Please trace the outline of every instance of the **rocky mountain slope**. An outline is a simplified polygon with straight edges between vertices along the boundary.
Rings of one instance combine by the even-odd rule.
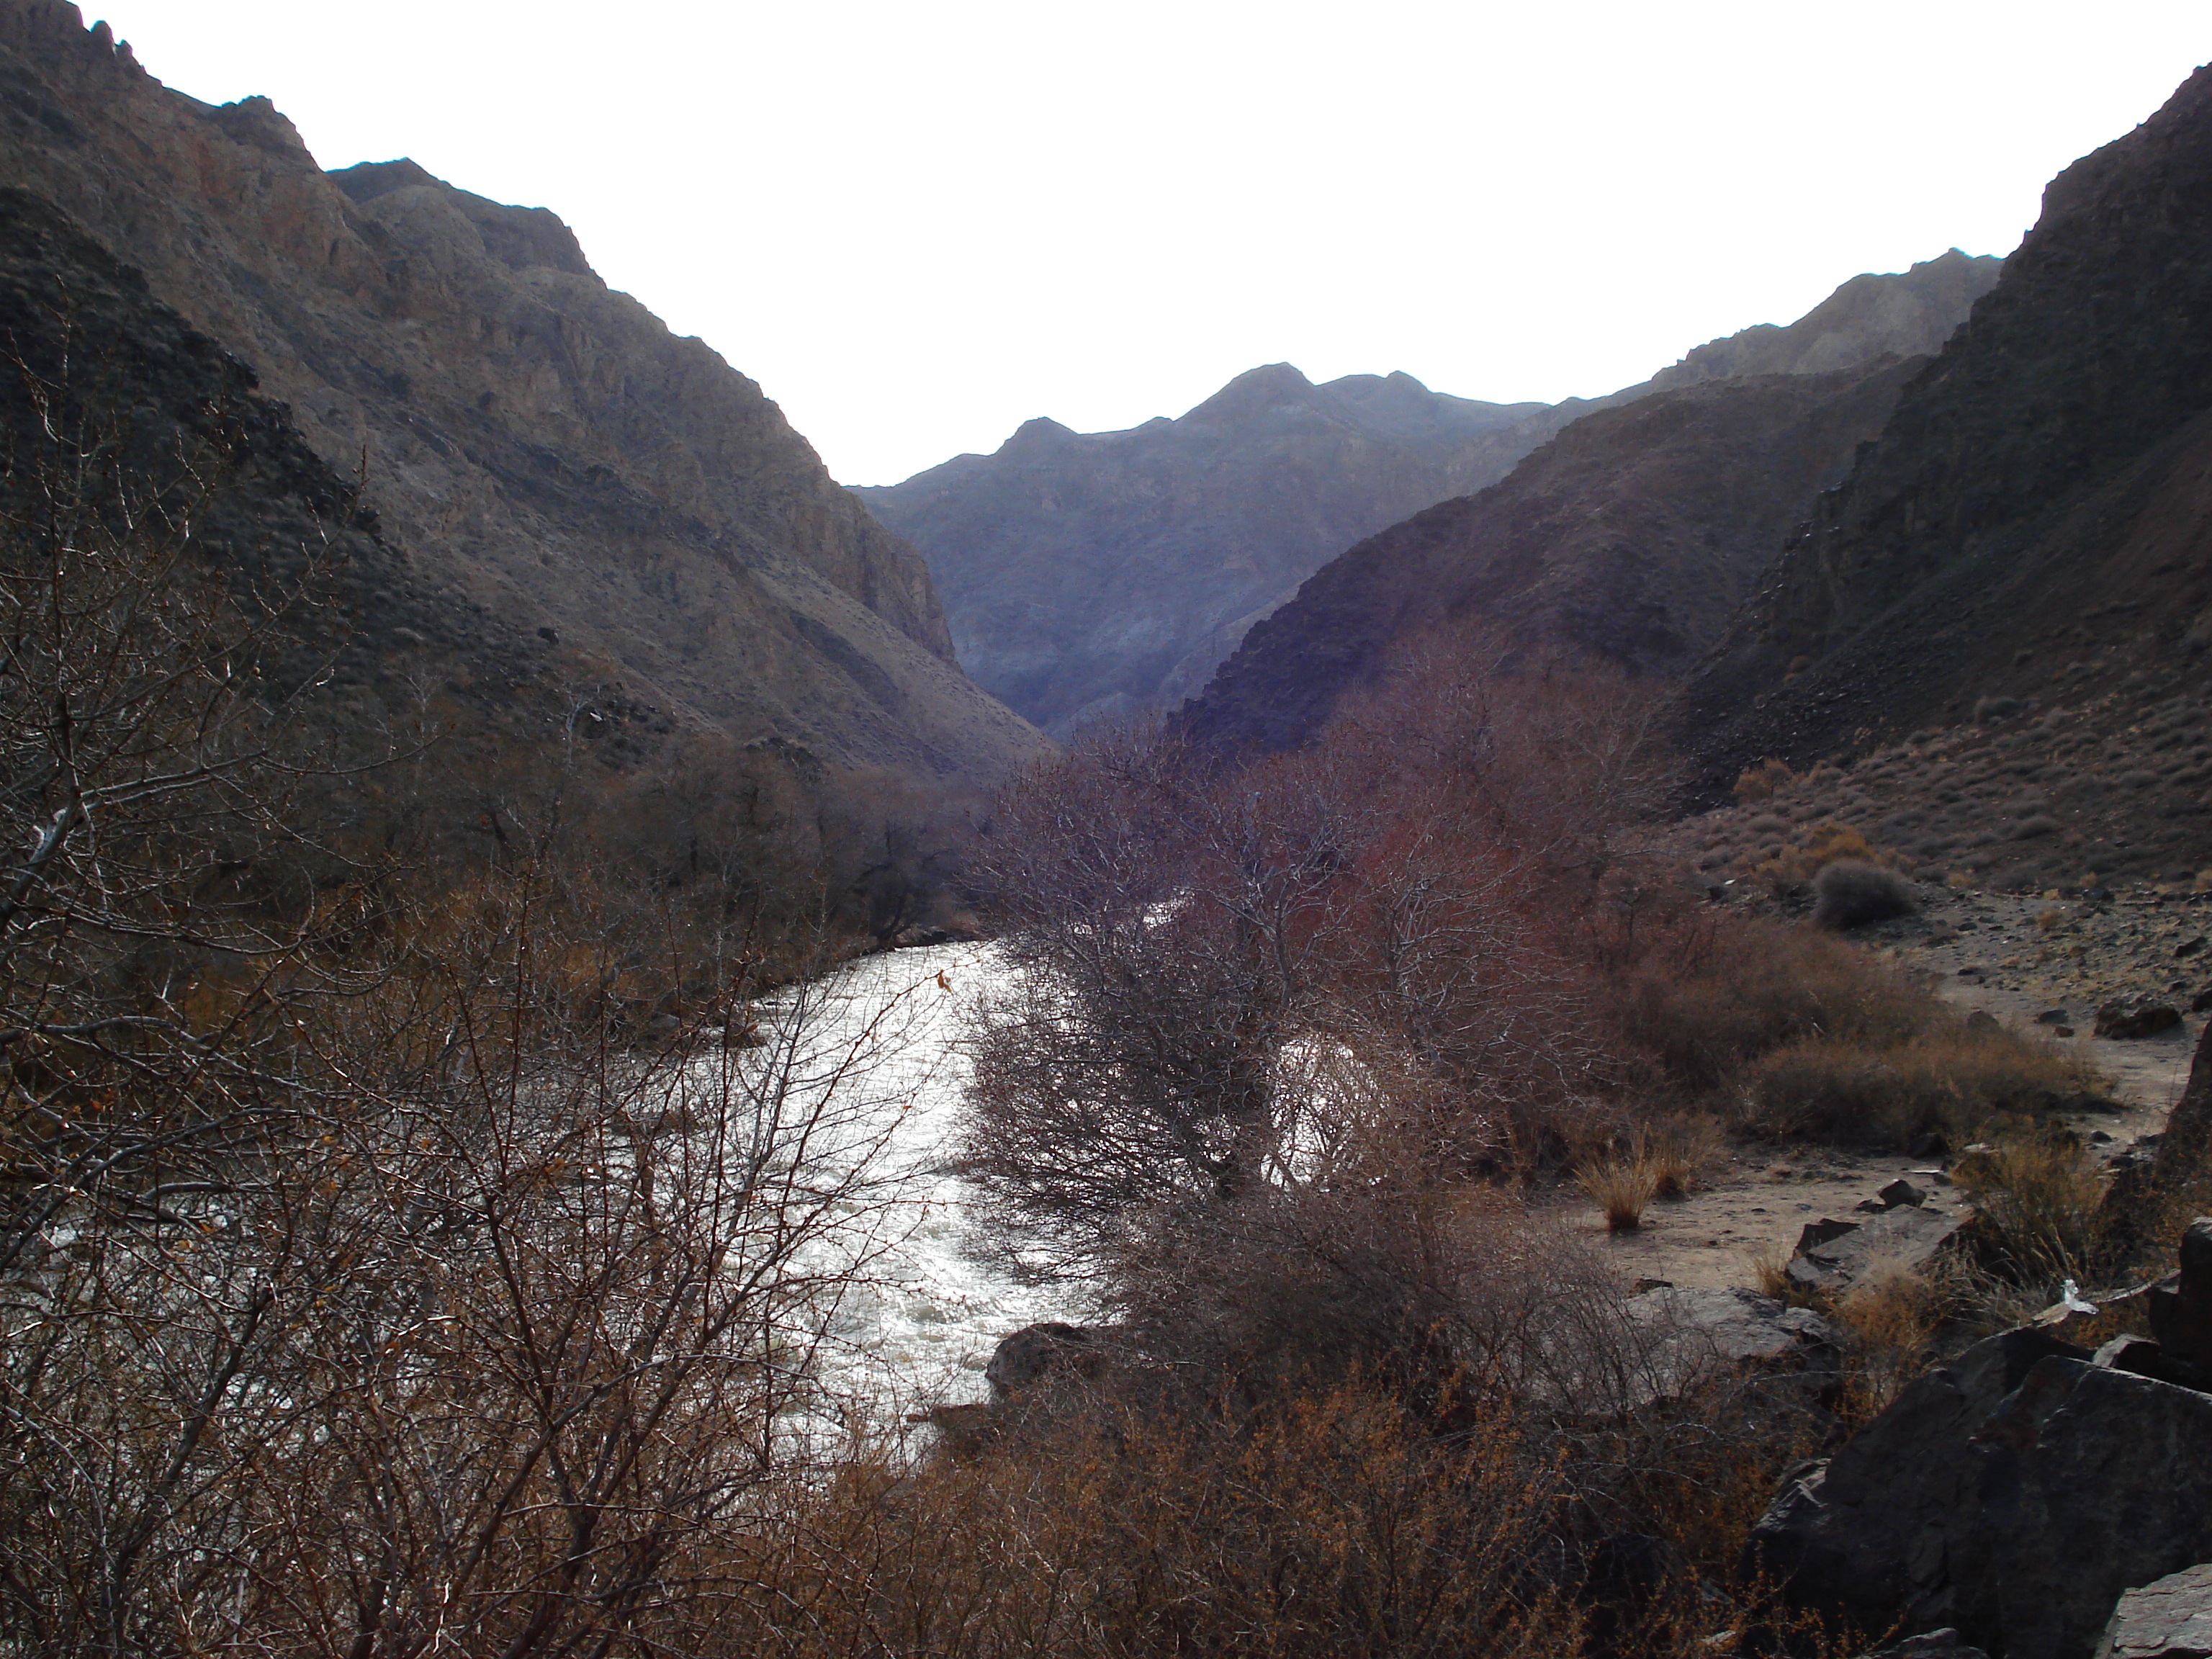
[[[1061,732],[1091,714],[1168,704],[1196,694],[1248,631],[1337,553],[1429,506],[1493,485],[1533,452],[1583,416],[1720,378],[1830,374],[1937,347],[1994,278],[1998,261],[1953,252],[1900,274],[1856,276],[1804,318],[1786,326],[1763,325],[1698,348],[1652,379],[1600,398],[1500,406],[1433,394],[1407,375],[1351,376],[1316,387],[1286,364],[1251,371],[1178,421],[1158,419],[1127,432],[1078,434],[1052,421],[1032,421],[993,456],[963,456],[896,486],[860,492],[884,520],[921,547],[939,582],[963,661],[978,679],[1023,712]]]
[[[894,486],[858,491],[883,520],[914,540],[929,559],[963,663],[980,683],[1042,726],[1063,733],[1086,718],[1193,694],[1253,622],[1343,546],[1510,465],[1518,452],[1490,450],[1541,405],[1497,405],[1436,394],[1407,374],[1350,376],[1316,386],[1287,363],[1250,370],[1178,419],[1158,418],[1128,431],[1079,434],[1048,418],[1030,421],[991,456],[964,455]]]
[[[1370,681],[1407,639],[1440,623],[1474,619],[1514,640],[1563,646],[1644,672],[1678,673],[1717,637],[1784,535],[1846,471],[1857,446],[1878,434],[1910,366],[1889,356],[1851,370],[1696,381],[1583,416],[1522,463],[1506,480],[1476,495],[1440,504],[1352,548],[1308,579],[1295,600],[1253,629],[1188,714],[1194,736],[1210,744],[1292,747],[1311,735],[1351,689]]]
[[[1041,749],[1039,736],[962,676],[923,562],[835,483],[761,390],[697,340],[676,338],[639,304],[598,280],[565,225],[545,210],[505,207],[449,186],[404,161],[325,173],[266,99],[212,107],[161,87],[109,33],[55,0],[0,0],[0,164],[10,183],[55,209],[143,276],[152,299],[240,358],[315,454],[360,485],[404,592],[367,619],[356,648],[391,662],[419,654],[431,680],[520,732],[605,705],[638,741],[665,732],[706,732],[910,777],[990,781]],[[528,711],[513,703],[525,681],[538,688]]]
[[[1898,275],[1866,274],[1850,278],[1806,315],[1785,326],[1759,325],[1695,349],[1627,395],[1671,389],[1716,379],[1776,374],[1823,374],[1853,367],[1884,355],[1923,356],[1940,350],[1978,299],[1996,283],[2003,261],[1993,257],[1967,255],[1955,248]]]
[[[2099,750],[2118,781],[2149,743],[2142,716],[2201,684],[2212,623],[2212,70],[2198,70],[2149,121],[2065,170],[2047,189],[2041,218],[1965,327],[1904,391],[1887,428],[1785,555],[1688,689],[1683,727],[1701,757],[1700,787],[1717,799],[1747,764],[1763,757],[1846,758],[1923,728],[2017,712]],[[2202,836],[2160,855],[2176,867],[2204,862]],[[2172,830],[2205,821],[2202,802],[2192,802]]]

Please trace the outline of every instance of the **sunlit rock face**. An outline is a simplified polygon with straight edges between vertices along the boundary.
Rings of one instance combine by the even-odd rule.
[[[624,734],[696,732],[798,747],[827,763],[921,777],[992,781],[1042,749],[1039,736],[962,676],[925,565],[830,476],[763,391],[698,340],[676,337],[644,307],[599,280],[568,229],[551,212],[486,202],[402,161],[325,173],[265,98],[215,108],[163,88],[111,35],[53,0],[0,0],[0,168],[143,273],[155,297],[243,361],[334,471],[356,478],[421,601],[410,627],[435,662],[438,685],[492,709],[527,682],[620,700]]]

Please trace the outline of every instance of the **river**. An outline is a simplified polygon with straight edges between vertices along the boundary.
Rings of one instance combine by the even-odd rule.
[[[970,1193],[944,1165],[953,1150],[969,1062],[963,1042],[981,1005],[1006,985],[1011,972],[994,945],[968,943],[905,950],[866,957],[758,1008],[770,1035],[769,1062],[819,1077],[836,1103],[829,1116],[850,1127],[849,1143],[868,1164],[866,1200],[853,1202],[817,1248],[817,1269],[825,1257],[855,1265],[837,1296],[815,1366],[832,1400],[857,1418],[886,1426],[927,1404],[972,1402],[988,1394],[982,1370],[1000,1336],[1036,1319],[1074,1316],[1069,1291],[1026,1286],[967,1253]]]

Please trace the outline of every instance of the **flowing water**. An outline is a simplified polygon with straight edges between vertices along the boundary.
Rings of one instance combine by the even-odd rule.
[[[781,1063],[817,1078],[855,1158],[867,1161],[866,1192],[821,1248],[856,1267],[830,1317],[817,1371],[833,1395],[880,1425],[922,1407],[976,1401],[988,1393],[982,1370],[999,1337],[1036,1319],[1070,1316],[1068,1292],[1026,1287],[969,1254],[969,1195],[963,1181],[942,1167],[952,1153],[969,1060],[963,1044],[980,1007],[1007,985],[1011,971],[991,945],[962,944],[901,951],[868,957],[759,1009],[770,1025],[772,1054],[804,1055]]]

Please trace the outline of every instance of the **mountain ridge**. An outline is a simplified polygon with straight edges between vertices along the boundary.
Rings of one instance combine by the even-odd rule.
[[[169,90],[59,0],[0,2],[0,152],[15,182],[51,203],[143,274],[157,298],[246,362],[313,447],[342,471],[362,473],[365,501],[455,630],[451,644],[462,681],[472,651],[524,652],[562,684],[617,686],[663,731],[720,732],[742,743],[793,744],[831,765],[990,782],[1042,751],[1042,738],[962,677],[922,560],[837,484],[761,390],[698,340],[675,337],[638,302],[599,282],[567,227],[545,209],[510,208],[447,185],[410,161],[381,162],[326,174],[266,98],[215,107]]]
[[[1474,494],[1503,479],[1526,457],[1583,416],[1729,374],[1820,373],[1933,348],[1994,278],[1998,261],[1953,251],[1901,273],[1855,276],[1794,324],[1759,325],[1698,347],[1651,378],[1600,398],[1499,405],[1433,392],[1408,374],[1344,376],[1317,386],[1286,363],[1247,370],[1176,420],[1161,416],[1116,433],[1079,434],[1047,416],[1024,422],[994,454],[960,456],[897,484],[859,491],[881,516],[921,547],[939,581],[964,661],[987,687],[1061,735],[1093,715],[1170,705],[1197,695],[1253,626],[1292,599],[1301,582],[1347,548],[1439,501]],[[1280,415],[1303,406],[1316,428],[1294,441]]]
[[[2042,216],[1965,327],[1904,391],[1892,422],[1796,541],[1686,689],[1682,720],[1700,759],[1700,795],[1721,792],[1741,766],[1770,753],[1795,763],[1967,716],[1984,698],[2107,702],[2121,723],[2143,687],[2186,674],[2212,640],[2212,68],[2199,69],[2148,121],[2063,170],[2045,190]]]
[[[1468,442],[1510,425],[1535,406],[1488,404],[1432,392],[1409,375],[1352,375],[1317,386],[1288,363],[1248,370],[1177,418],[1159,417],[1120,432],[1081,434],[1046,416],[1026,422],[991,456],[962,455],[899,484],[855,492],[896,529],[929,547],[963,660],[980,683],[1054,732],[1066,732],[1086,719],[1158,702],[1164,687],[1195,689],[1253,617],[1289,591],[1305,568],[1369,526],[1380,527],[1453,485],[1452,467]]]

